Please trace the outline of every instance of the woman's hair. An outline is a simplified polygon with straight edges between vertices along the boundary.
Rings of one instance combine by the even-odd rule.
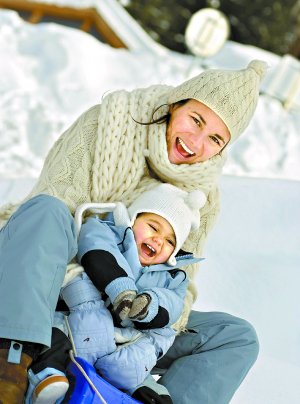
[[[163,104],[156,108],[155,108],[152,114],[152,117],[150,122],[141,122],[136,120],[132,117],[133,120],[137,123],[143,125],[147,125],[158,124],[167,123],[167,125],[169,121],[171,116],[170,109],[169,110],[167,113],[156,119],[154,119],[154,115],[158,112],[160,108],[169,104]],[[181,106],[185,104],[188,100],[189,99],[184,99],[186,100],[181,100],[173,104],[170,104],[174,107],[175,106]]]

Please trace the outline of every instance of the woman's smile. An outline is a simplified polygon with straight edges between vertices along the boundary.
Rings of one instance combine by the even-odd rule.
[[[184,142],[181,138],[177,137],[176,140],[176,146],[177,150],[183,157],[187,158],[195,156],[195,154]]]

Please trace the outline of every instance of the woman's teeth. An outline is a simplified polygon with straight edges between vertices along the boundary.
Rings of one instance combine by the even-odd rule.
[[[194,152],[189,149],[183,141],[179,138],[178,139],[178,140],[181,146],[188,154],[193,155],[194,155]]]

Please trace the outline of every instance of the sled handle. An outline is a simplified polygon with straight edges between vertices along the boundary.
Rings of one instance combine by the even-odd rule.
[[[116,206],[116,203],[86,203],[79,205],[76,210],[74,218],[77,235],[78,237],[81,228],[83,215],[85,211],[89,210],[90,211],[97,214],[104,213],[113,212]]]

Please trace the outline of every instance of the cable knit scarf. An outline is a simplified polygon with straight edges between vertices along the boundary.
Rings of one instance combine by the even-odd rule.
[[[226,156],[217,156],[203,163],[176,165],[170,163],[168,159],[166,140],[166,124],[141,125],[137,122],[151,122],[154,109],[161,105],[158,117],[169,111],[166,102],[171,87],[163,86],[152,86],[146,89],[139,89],[131,92],[119,91],[107,95],[100,106],[93,107],[79,118],[56,142],[47,157],[40,177],[32,192],[26,199],[40,193],[50,194],[64,201],[73,213],[79,204],[91,201],[96,202],[123,201],[127,206],[142,192],[157,185],[157,179],[150,175],[147,163],[155,174],[161,181],[171,183],[186,190],[201,188],[207,195],[207,202],[201,211],[201,228],[190,235],[184,246],[185,249],[192,251],[197,255],[201,255],[205,238],[214,221],[219,209],[219,198],[217,183]],[[184,330],[193,301],[197,294],[192,281],[196,267],[191,266],[186,269],[191,280],[185,304],[183,315],[174,327],[179,331]],[[16,208],[15,204],[3,208],[0,212],[0,219],[4,223]],[[65,283],[81,270],[80,266],[73,263],[68,268]]]

